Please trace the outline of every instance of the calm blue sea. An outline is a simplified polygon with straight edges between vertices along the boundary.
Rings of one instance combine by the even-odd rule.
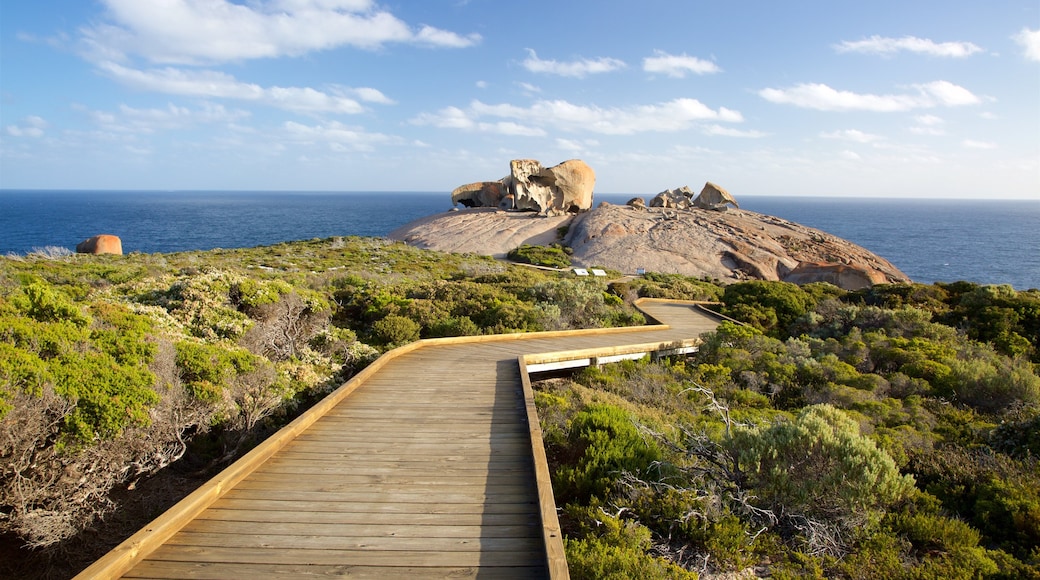
[[[33,191],[1,190],[0,195],[0,254],[30,252],[34,247],[57,246],[72,248],[81,240],[99,233],[117,234],[122,239],[124,251],[147,253],[267,245],[285,241],[345,235],[381,236],[414,219],[450,209],[448,193],[398,192],[231,192]],[[845,238],[888,259],[917,282],[966,280],[989,284],[1008,283],[1019,289],[1040,288],[1040,200],[983,202],[963,200],[766,197],[740,196],[741,208],[788,219]],[[629,194],[596,194],[596,200],[622,204],[633,196]]]

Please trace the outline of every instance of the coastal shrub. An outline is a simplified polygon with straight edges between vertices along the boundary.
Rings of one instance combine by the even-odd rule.
[[[544,314],[540,321],[542,328],[549,330],[596,327],[606,325],[610,317],[610,309],[605,300],[602,286],[594,280],[561,278],[542,282],[532,287],[530,293]]]
[[[506,257],[516,262],[524,263],[553,268],[565,269],[570,267],[571,263],[570,255],[571,249],[556,243],[549,246],[529,245],[525,244],[508,252]]]
[[[638,523],[614,517],[597,507],[582,507],[570,505],[565,508],[564,521],[572,522],[565,545],[569,573],[572,578],[589,580],[610,579],[625,580],[635,578],[651,580],[695,580],[698,575],[650,553],[651,543],[650,531]]]
[[[419,339],[421,328],[419,324],[408,318],[394,314],[390,314],[373,324],[373,335],[377,342],[390,347],[402,345]]]
[[[434,323],[430,328],[429,333],[431,337],[441,337],[464,336],[476,335],[480,334],[480,330],[474,322],[467,316],[462,316],[458,317],[450,317],[442,319]]]
[[[712,301],[717,301],[722,296],[723,288],[717,284],[688,276],[653,272],[647,272],[638,279],[630,282],[629,286],[634,287],[639,297]]]
[[[814,405],[804,409],[791,421],[782,420],[765,427],[736,429],[727,444],[750,485],[768,508],[780,513],[798,514],[831,522],[847,530],[878,520],[885,508],[908,494],[914,485],[913,478],[901,476],[893,460],[872,441],[861,435],[859,425],[843,412],[828,405]]]
[[[80,327],[88,326],[91,319],[62,292],[42,282],[33,282],[24,287],[22,295],[15,295],[14,303],[25,315],[39,322],[60,322],[65,321]]]
[[[774,337],[778,337],[797,319],[807,313],[815,304],[814,299],[797,285],[784,282],[760,281],[750,281],[733,284],[726,287],[721,298],[724,305],[722,309],[724,314],[745,322]]]
[[[987,413],[1000,413],[1012,410],[1020,406],[1032,407],[1040,403],[1040,376],[1036,375],[1031,364],[1025,359],[1012,359],[997,355],[988,346],[975,344],[967,347],[961,358],[948,361],[950,372],[934,383],[940,392],[951,395],[957,401]]]
[[[651,464],[661,458],[661,451],[653,440],[644,438],[624,411],[609,405],[599,404],[590,406],[575,414],[568,427],[567,449],[564,454],[574,458],[573,462],[561,467],[556,473],[553,490],[564,500],[574,499],[587,501],[591,497],[606,498],[621,472],[630,472],[644,476]]]
[[[183,341],[176,344],[176,363],[180,371],[180,378],[188,391],[197,399],[205,403],[214,404],[222,400],[225,390],[230,387],[232,380],[237,376],[254,370],[257,358],[246,350],[212,344]]]

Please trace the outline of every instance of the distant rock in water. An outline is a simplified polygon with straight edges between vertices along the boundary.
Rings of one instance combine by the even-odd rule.
[[[122,255],[122,249],[121,240],[118,236],[107,234],[100,234],[87,239],[77,245],[76,250],[77,253],[95,254],[113,254]]]
[[[453,205],[461,205],[471,208],[495,208],[507,210],[524,210],[552,216],[585,211],[592,207],[595,172],[582,160],[569,160],[547,169],[537,161],[529,159],[517,159],[510,162],[510,174],[497,181],[476,182],[458,187],[451,193]]]
[[[573,250],[572,262],[578,267],[603,267],[627,273],[646,272],[674,273],[731,282],[753,279],[790,281],[799,285],[823,280],[850,291],[881,283],[910,282],[909,278],[889,261],[847,240],[781,218],[728,207],[737,203],[727,191],[708,182],[695,204],[688,187],[662,192],[668,200],[665,205],[648,207],[638,197],[624,205],[603,204],[579,215],[562,215],[548,218],[529,213],[498,211],[492,209],[449,212],[421,219],[390,232],[390,237],[419,247],[450,252],[469,252],[499,257],[522,244],[546,245],[560,241]]]

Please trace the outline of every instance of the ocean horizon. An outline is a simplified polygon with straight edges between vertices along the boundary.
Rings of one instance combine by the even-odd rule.
[[[450,196],[446,192],[266,191],[0,190],[0,255],[24,254],[49,246],[73,249],[81,240],[103,233],[119,235],[125,252],[158,253],[263,246],[289,241],[342,236],[386,237],[392,230],[416,219],[451,209]],[[738,196],[741,208],[790,220],[851,241],[886,258],[915,281],[926,283],[964,280],[984,284],[1009,284],[1020,290],[1040,287],[1040,200],[979,200],[918,198]],[[650,198],[653,194],[613,194],[595,194],[595,202],[623,203],[635,196]]]

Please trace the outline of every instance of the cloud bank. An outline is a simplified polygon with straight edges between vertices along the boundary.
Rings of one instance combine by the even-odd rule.
[[[715,63],[684,54],[678,55],[673,55],[657,50],[652,57],[643,58],[643,70],[652,73],[660,73],[675,78],[683,78],[689,73],[700,75],[716,73],[722,71]]]
[[[935,81],[928,83],[911,85],[916,93],[893,94],[887,95],[865,94],[835,89],[825,84],[815,83],[803,83],[787,89],[766,88],[757,92],[761,97],[770,102],[824,111],[853,111],[898,112],[941,106],[954,106],[979,104],[982,100],[965,88],[947,81]]]
[[[554,60],[544,60],[539,58],[533,49],[527,49],[529,56],[521,63],[524,68],[533,73],[552,74],[567,77],[582,78],[588,75],[611,72],[627,67],[623,61],[607,57],[602,57],[595,59],[583,59],[567,62],[561,62]]]
[[[844,41],[834,48],[839,52],[854,52],[889,56],[903,51],[924,54],[941,57],[964,58],[984,50],[971,42],[945,42],[937,43],[929,39],[924,39],[911,36],[905,36],[901,38],[891,38],[874,35],[867,39],[856,41]]]
[[[139,0],[103,0],[109,21],[81,28],[81,32],[92,60],[125,60],[134,54],[156,63],[186,65],[242,61],[252,59],[293,56],[345,46],[374,50],[388,43],[407,43],[436,47],[459,48],[472,46],[482,41],[479,34],[462,35],[426,25],[414,28],[368,0],[260,0],[243,4],[222,0],[166,0],[162,2],[143,2]]]

